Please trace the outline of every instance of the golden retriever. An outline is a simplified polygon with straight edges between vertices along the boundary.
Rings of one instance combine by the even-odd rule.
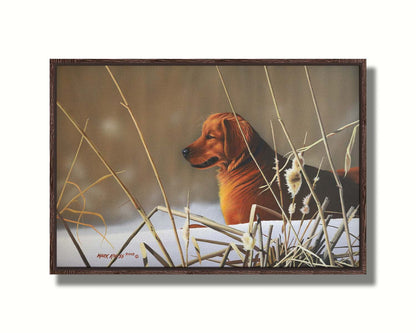
[[[275,167],[275,152],[259,135],[245,119],[238,115],[238,124],[233,113],[219,113],[210,115],[203,125],[202,134],[198,139],[182,151],[183,156],[188,160],[193,167],[201,169],[209,168],[214,166],[219,168],[217,176],[219,187],[219,195],[221,208],[227,225],[249,222],[250,211],[252,204],[257,204],[271,209],[281,214],[281,210],[276,202],[276,197],[281,203],[286,216],[292,215],[292,219],[300,219],[306,211],[305,218],[310,217],[316,210],[314,199],[310,198],[307,210],[301,210],[304,206],[304,198],[310,194],[309,188],[304,179],[293,199],[288,190],[285,175],[292,167],[292,161],[286,164],[286,160],[283,156],[277,154],[280,168],[286,165],[285,169],[280,173],[281,187],[280,191],[277,182],[273,181],[272,188],[275,196],[265,187],[266,183],[259,169],[259,166],[269,183],[276,174]],[[339,193],[333,174],[328,171],[320,170],[319,178],[315,186],[315,191],[321,203],[326,196],[331,200],[327,210],[341,212]],[[344,202],[347,209],[358,204],[359,193],[358,184],[351,179],[358,179],[358,169],[354,169],[350,177],[341,179],[344,191]],[[304,168],[311,182],[317,175],[319,169],[304,164]],[[276,215],[265,211],[260,211],[259,215],[262,220],[276,219]],[[255,160],[251,156],[247,148],[247,143]],[[242,138],[243,131],[246,142]]]

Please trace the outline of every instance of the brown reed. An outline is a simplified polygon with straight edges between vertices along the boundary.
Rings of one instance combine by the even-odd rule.
[[[304,66],[305,72],[307,79],[316,115],[319,125],[322,137],[328,160],[330,164],[331,169],[339,191],[339,198],[341,205],[342,213],[347,239],[348,248],[350,253],[350,259],[352,264],[354,264],[353,251],[352,252],[351,242],[349,234],[349,228],[347,220],[345,207],[343,193],[343,187],[340,181],[334,165],[332,157],[327,140],[321,115],[318,108],[316,100],[314,91],[311,83],[309,71],[307,66]],[[327,246],[329,253],[330,251],[330,247],[328,243]]]
[[[59,108],[65,115],[84,138],[96,154],[100,160],[109,171],[125,193],[136,209],[145,221],[149,229],[153,235],[166,258],[170,266],[173,266],[173,263],[165,247],[157,234],[156,230],[151,222],[147,217],[145,212],[141,205],[133,196],[115,172],[106,161],[95,145],[75,121],[71,116],[62,106],[58,101],[57,104]]]
[[[140,127],[137,121],[134,116],[132,111],[128,104],[127,100],[124,95],[117,81],[108,66],[105,66],[107,70],[119,92],[123,101],[120,103],[128,112],[132,121],[134,124],[149,161],[156,178],[159,186],[166,206],[168,210],[168,212],[172,225],[175,237],[181,258],[182,264],[184,268],[186,266],[183,253],[182,248],[180,244],[176,226],[175,222],[166,193],[153,159],[147,145]]]

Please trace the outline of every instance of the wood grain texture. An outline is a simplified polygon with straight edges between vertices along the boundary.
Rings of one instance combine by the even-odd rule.
[[[56,273],[56,253],[57,243],[56,235],[57,211],[56,207],[57,199],[56,193],[57,165],[57,160],[56,151],[57,147],[56,134],[56,62],[52,61],[50,63],[50,273]]]
[[[257,66],[272,65],[305,65],[312,66],[316,65],[323,66],[337,66],[344,65],[348,66],[365,64],[365,59],[51,59],[50,62],[55,65],[78,65],[76,66],[84,65],[89,66],[120,65],[124,66],[135,65],[218,65],[225,66],[230,65],[253,65]]]
[[[50,66],[50,274],[57,274],[367,274],[367,260],[366,233],[367,229],[366,212],[366,182],[367,178],[366,161],[366,88],[367,72],[365,59],[50,59]],[[57,223],[56,214],[57,191],[56,186],[57,157],[56,152],[56,100],[57,66],[74,66],[91,66],[118,65],[122,66],[141,65],[176,65],[191,65],[196,66],[219,65],[223,66],[232,65],[260,66],[269,65],[290,65],[297,66],[301,65],[316,66],[359,66],[359,112],[360,116],[359,139],[360,195],[360,266],[355,268],[221,268],[154,268],[128,267],[112,268],[57,267],[56,248],[57,250],[56,227]]]
[[[366,124],[367,120],[366,111],[366,99],[367,77],[366,60],[363,60],[359,65],[359,90],[360,88],[359,97],[360,116],[359,139],[360,150],[359,155],[360,179],[360,268],[363,274],[367,274],[367,253],[366,246],[367,242],[366,233],[367,229],[366,210],[366,197],[367,193],[366,184],[367,177],[366,150]]]

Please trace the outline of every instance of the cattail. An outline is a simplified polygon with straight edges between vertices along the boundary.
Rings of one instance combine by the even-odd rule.
[[[291,195],[293,199],[299,191],[302,184],[302,179],[300,166],[296,159],[295,158],[292,162],[292,167],[291,169],[287,169],[285,173],[286,183],[288,187],[288,191]],[[301,154],[298,154],[299,158],[302,165],[303,167],[304,161],[304,160]]]
[[[291,215],[295,212],[296,208],[296,203],[292,202],[290,205],[288,210],[290,215]]]
[[[276,172],[276,175],[275,175],[277,183],[279,188],[281,188],[279,173],[279,163],[278,158],[275,158],[275,167],[273,168]]]
[[[303,202],[302,202],[304,206],[308,206],[309,204],[310,199],[311,195],[311,193],[307,195],[303,198]]]
[[[251,237],[249,233],[244,233],[241,239],[242,239],[244,249],[247,250],[252,250],[254,248],[255,244],[255,240]]]
[[[300,169],[300,166],[297,159],[295,158],[294,157],[292,164],[292,168],[296,169]],[[302,153],[299,153],[298,156],[300,162],[302,166],[304,166],[304,162],[303,155]]]
[[[301,213],[305,215],[309,214],[310,210],[309,206],[309,202],[310,200],[311,194],[309,194],[304,197],[302,202],[303,204],[302,208],[300,209]]]
[[[304,215],[305,215],[309,214],[310,210],[309,206],[303,206],[300,210],[300,212]]]
[[[302,177],[300,171],[297,169],[292,169],[287,169],[285,173],[286,183],[288,187],[288,191],[291,195],[293,199],[299,191],[300,188],[302,183]]]

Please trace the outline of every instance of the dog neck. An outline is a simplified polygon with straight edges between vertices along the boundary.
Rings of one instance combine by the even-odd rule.
[[[261,139],[256,147],[253,147],[250,154],[247,150],[233,161],[220,167],[217,176],[220,186],[229,180],[231,175],[235,175],[237,178],[232,177],[234,180],[239,178],[237,174],[250,172],[255,173],[263,179],[256,163],[260,166],[268,166],[268,168],[263,170],[264,175],[273,177],[275,170],[271,167],[271,165],[275,166],[275,157],[276,155],[274,151],[265,141]],[[285,163],[286,159],[279,154],[277,154],[278,164],[281,168]],[[254,156],[255,162],[253,159]]]
[[[259,140],[258,144],[254,147],[251,148],[251,154],[246,150],[235,159],[228,163],[223,165],[218,171],[217,177],[219,181],[220,185],[226,181],[231,175],[237,175],[240,173],[245,173],[250,170],[254,171],[259,172],[256,164],[256,160],[261,165],[269,165],[273,164],[274,160],[274,152],[268,144],[263,140]],[[267,163],[264,162],[267,160]]]
[[[253,161],[253,157],[255,158],[258,156],[262,149],[263,149],[268,145],[263,141],[261,140],[257,146],[254,150],[255,151],[251,151],[251,154],[247,151],[241,154],[239,158],[232,162],[227,165],[227,172],[231,172],[243,167],[248,164],[255,161]]]

